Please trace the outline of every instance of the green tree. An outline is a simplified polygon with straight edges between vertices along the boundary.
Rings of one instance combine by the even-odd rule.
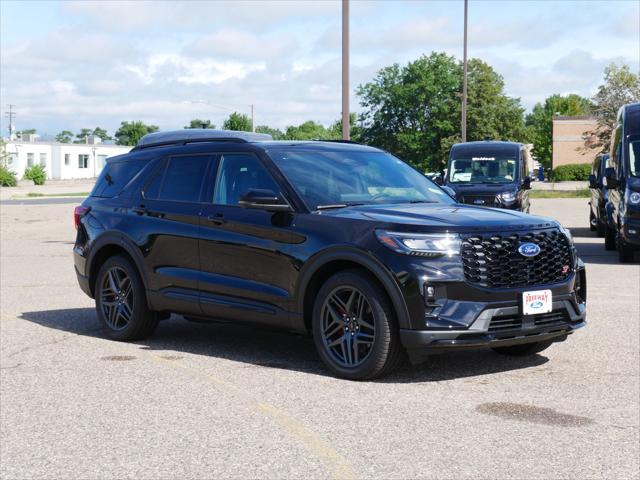
[[[248,132],[252,131],[252,126],[251,121],[247,115],[236,112],[233,112],[223,123],[223,130],[244,131]]]
[[[547,168],[551,166],[552,153],[552,120],[554,115],[574,116],[591,114],[593,110],[593,105],[590,100],[574,93],[564,96],[557,94],[549,96],[543,103],[537,103],[533,108],[531,113],[526,116],[526,125],[530,128],[531,136],[531,141],[534,146],[532,151],[533,155],[543,166]]]
[[[289,140],[328,140],[340,138],[341,134],[338,136],[334,130],[325,128],[322,124],[311,121],[307,121],[297,126],[287,126],[284,136],[284,139]]]
[[[631,71],[629,65],[617,65],[613,63],[604,68],[604,83],[598,87],[597,91],[593,98],[595,105],[595,112],[598,126],[593,133],[597,136],[597,141],[590,146],[601,150],[609,150],[612,129],[616,122],[618,111],[623,105],[640,101],[640,77]]]
[[[131,121],[133,122],[123,121],[120,127],[115,133],[116,143],[119,145],[135,146],[142,137],[150,133],[158,131],[160,127],[153,125],[147,125],[141,121]]]
[[[32,129],[27,129],[21,130],[16,132],[16,135],[19,137],[23,136],[21,135],[36,134],[37,132],[38,131],[34,128],[30,128]]]
[[[185,126],[184,129],[203,129],[201,128],[210,129],[215,129],[215,125],[210,122],[212,121],[208,120],[203,120],[196,118],[197,119],[192,119],[189,124],[190,125]]]
[[[423,170],[441,168],[446,160],[450,146],[460,140],[462,73],[462,65],[454,57],[441,53],[434,52],[404,66],[395,64],[379,71],[373,81],[358,87],[357,92],[364,110],[360,117],[362,123],[361,140],[392,152]],[[504,80],[488,64],[477,59],[471,59],[468,66],[467,140],[479,140],[489,136],[495,139],[522,141],[527,140],[527,130],[524,124],[523,110],[518,99],[508,97],[504,92]]]
[[[357,116],[355,113],[351,112],[349,116],[350,124],[350,139],[354,141],[359,141],[361,134],[361,130],[357,123]],[[329,127],[329,131],[331,131],[333,136],[337,139],[342,139],[342,117],[336,121]]]
[[[113,137],[109,136],[106,130],[102,128],[97,126],[97,128],[96,126],[91,134],[95,136],[101,138],[102,141],[111,140],[112,138]]]
[[[55,140],[60,143],[71,143],[71,142],[73,138],[73,134],[71,131],[67,130],[63,130],[63,131],[56,135]]]
[[[256,133],[260,133],[267,134],[271,135],[274,140],[279,140],[284,138],[284,134],[281,130],[264,125],[261,125],[256,127]]]
[[[74,140],[74,144],[79,144],[86,143],[86,137],[93,134],[92,130],[88,128],[82,128],[79,133],[76,134],[76,140]]]

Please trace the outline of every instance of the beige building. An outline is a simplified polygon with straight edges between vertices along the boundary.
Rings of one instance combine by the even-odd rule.
[[[589,116],[554,116],[552,122],[552,168],[554,169],[559,166],[569,164],[574,164],[591,163],[597,154],[599,153],[597,149],[592,149],[588,148],[596,138],[588,133],[594,131],[597,125],[596,118]]]

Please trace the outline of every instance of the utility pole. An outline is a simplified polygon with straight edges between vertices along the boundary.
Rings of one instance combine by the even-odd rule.
[[[255,132],[255,121],[254,108],[254,104],[252,104],[250,105],[251,109],[251,122],[252,132]]]
[[[5,112],[5,116],[7,116],[9,120],[8,128],[9,132],[9,138],[11,139],[13,134],[14,128],[13,119],[16,115],[15,110],[14,112],[15,105],[11,104],[7,105],[8,110],[9,111]]]
[[[468,0],[464,0],[464,35],[463,58],[463,81],[462,104],[461,134],[462,142],[466,142],[467,138],[467,40],[468,6]]]
[[[350,140],[350,121],[349,98],[349,0],[342,0],[342,140]]]

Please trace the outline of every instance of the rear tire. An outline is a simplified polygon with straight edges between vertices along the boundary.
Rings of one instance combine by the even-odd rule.
[[[148,308],[144,285],[137,269],[128,258],[122,255],[117,255],[107,259],[98,272],[95,291],[95,297],[97,317],[107,336],[117,341],[130,341],[144,339],[151,335],[159,323],[157,315]]]
[[[400,342],[395,313],[385,291],[367,274],[358,270],[347,270],[331,276],[320,288],[313,307],[313,336],[317,351],[324,364],[337,376],[352,380],[367,380],[387,375],[398,367],[403,360],[405,352]]]
[[[524,344],[510,346],[504,347],[496,347],[492,348],[495,352],[502,355],[523,357],[524,356],[530,356],[538,353],[544,350],[550,346],[554,342],[550,341],[542,341],[544,342],[539,342]]]
[[[605,249],[608,251],[612,251],[616,249],[616,231],[608,226],[606,223],[604,227]]]

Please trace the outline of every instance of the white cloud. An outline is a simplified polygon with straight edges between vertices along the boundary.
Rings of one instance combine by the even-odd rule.
[[[232,79],[242,79],[251,73],[264,70],[265,66],[263,62],[244,63],[236,61],[217,61],[209,58],[195,59],[180,56],[176,54],[156,54],[148,58],[145,65],[128,65],[124,67],[135,74],[143,84],[148,85],[158,82],[166,83],[177,82],[185,85],[204,84],[219,84]]]
[[[185,46],[183,52],[191,56],[203,55],[210,57],[216,57],[240,59],[254,59],[258,57],[264,59],[268,59],[293,55],[298,44],[292,35],[257,35],[246,31],[224,28],[213,33],[199,37]]]

